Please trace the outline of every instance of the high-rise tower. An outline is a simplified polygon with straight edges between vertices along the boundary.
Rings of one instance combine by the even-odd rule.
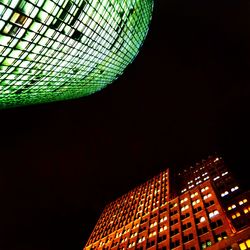
[[[220,157],[211,157],[195,165],[180,172],[172,173],[168,169],[146,182],[140,185],[121,197],[107,205],[97,223],[85,247],[86,250],[95,249],[134,249],[138,250],[149,249],[157,249],[161,250],[172,249],[178,249],[193,250],[209,248],[210,249],[223,249],[227,250],[234,249],[245,249],[250,248],[250,197],[248,192],[243,192],[230,172]]]

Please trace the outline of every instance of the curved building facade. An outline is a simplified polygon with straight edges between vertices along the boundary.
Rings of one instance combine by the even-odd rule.
[[[89,95],[101,89],[118,78],[137,55],[147,33],[152,14],[153,0],[43,0],[1,0],[0,5],[0,104],[1,108],[70,99]]]

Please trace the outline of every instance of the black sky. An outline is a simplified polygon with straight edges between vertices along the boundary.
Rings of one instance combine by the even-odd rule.
[[[171,168],[188,166],[214,153],[223,156],[226,163],[244,184],[249,184],[245,173],[249,168],[249,127],[250,88],[249,79],[249,1],[203,1],[157,0],[155,6],[151,27],[143,48],[136,59],[120,79],[102,91],[82,99],[0,111],[1,142],[0,147],[1,162],[0,167],[0,250],[7,250],[67,250],[81,250],[103,208],[106,204],[165,168]]]

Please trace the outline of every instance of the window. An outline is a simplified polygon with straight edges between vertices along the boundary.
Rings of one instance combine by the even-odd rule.
[[[178,239],[177,241],[171,242],[170,243],[170,247],[171,249],[179,246],[180,245],[180,241]]]
[[[137,250],[143,250],[144,248],[145,247],[141,246],[137,248],[135,249]]]
[[[200,203],[200,199],[198,199],[192,202],[192,206],[196,205],[196,204]]]
[[[164,232],[162,231],[167,230],[167,226],[165,224],[164,227],[160,227],[159,232]]]
[[[132,233],[130,237],[131,238],[135,237],[135,235],[136,237],[138,233],[136,232],[134,233]]]
[[[217,210],[215,210],[209,213],[209,218],[211,218],[219,214],[219,211]]]
[[[181,211],[184,211],[188,209],[189,207],[189,205],[187,205],[183,207],[182,206]]]
[[[208,207],[213,205],[214,203],[214,201],[212,200],[208,201],[210,202],[205,203],[205,207]]]
[[[162,242],[162,241],[166,240],[167,237],[165,236],[167,235],[163,235],[158,238],[158,243]]]
[[[167,216],[165,216],[160,219],[160,223],[167,220]]]
[[[183,231],[191,227],[191,222],[189,222],[185,224],[182,226]]]
[[[214,222],[211,222],[211,228],[214,229],[222,225],[223,225],[223,223],[221,219],[218,220]]]
[[[191,233],[187,235],[184,235],[183,238],[183,242],[185,243],[193,239],[193,234]]]
[[[193,209],[193,212],[194,214],[197,213],[203,209],[199,206],[199,207]]]
[[[206,194],[208,195],[203,196],[203,200],[205,200],[211,197],[213,195],[210,193]]]
[[[127,236],[125,239],[124,237],[121,241],[122,244],[124,242],[127,241]]]
[[[225,172],[220,175],[223,176],[229,173],[227,172]]]
[[[149,217],[152,218],[153,218],[157,216],[157,213],[153,214]]]
[[[236,205],[234,204],[228,207],[228,209],[229,211],[236,208]]]
[[[142,237],[138,239],[138,243],[140,243],[144,241],[145,240],[145,236]]]
[[[241,216],[241,215],[238,211],[237,213],[232,215],[232,219],[234,219]]]
[[[135,246],[135,242],[133,242],[129,244],[128,248],[131,248]]]
[[[193,198],[198,195],[198,192],[194,192],[196,193],[191,194],[191,198]]]
[[[170,230],[170,235],[173,236],[179,233],[179,229],[177,228],[175,229],[171,231]]]
[[[247,199],[246,199],[239,201],[239,205],[242,205],[247,202]]]
[[[179,211],[175,210],[170,212],[170,216],[172,216],[178,213],[178,212]]]
[[[176,207],[177,205],[177,203],[172,204],[174,203],[170,204],[170,208]]]
[[[183,215],[181,215],[181,220],[183,220],[189,217],[190,215],[191,214],[187,213]]]
[[[113,242],[111,246],[112,247],[114,247],[118,245],[118,242]]]
[[[240,249],[242,250],[249,249],[250,247],[250,239],[247,240],[239,244]]]
[[[160,209],[160,213],[162,213],[168,210],[166,209],[168,208],[162,208],[164,209]]]
[[[216,235],[215,236],[217,242],[223,240],[221,239],[226,239],[227,237],[227,233],[226,232],[222,232]]]
[[[201,217],[200,218],[200,222],[204,222],[205,221],[205,217],[203,216]]]
[[[171,220],[170,223],[171,226],[177,223],[178,223],[178,219],[173,219],[175,220]]]
[[[206,227],[199,228],[198,231],[198,235],[201,235],[207,233],[208,231],[207,227],[205,226]]]
[[[32,19],[20,13],[16,12],[14,12],[10,20],[10,23],[7,24],[3,30],[4,35],[5,34],[14,36],[18,34],[18,33],[21,29],[22,26],[26,27],[30,26],[29,25],[32,21]]]
[[[146,230],[146,226],[143,226],[145,227],[141,227],[139,230],[139,233],[145,230]]]
[[[157,225],[157,221],[153,222],[155,223],[150,224],[150,228],[151,228]]]
[[[155,232],[151,232],[149,235],[149,238],[155,236],[156,235],[156,231],[153,231]]]
[[[167,250],[166,246],[162,246],[164,247],[158,247],[159,250]]]
[[[149,248],[155,245],[155,241],[153,240],[154,241],[149,241],[146,246],[148,248]]]
[[[212,244],[213,243],[209,240],[205,241],[207,242],[201,242],[201,249],[204,249],[211,246]]]
[[[220,178],[220,176],[215,176],[217,177],[213,178],[214,181]]]
[[[223,197],[229,194],[229,193],[230,192],[226,191],[222,193],[221,192],[221,197]]]
[[[66,5],[62,10],[62,11],[59,16],[60,17],[57,17],[55,22],[51,25],[51,28],[57,29],[60,25],[65,19],[67,15],[68,14],[70,9],[73,4],[72,1],[68,1]]]
[[[246,214],[246,213],[250,212],[250,205],[249,207],[244,209],[244,213]]]
[[[238,189],[240,188],[238,186],[234,186],[236,187],[231,188],[231,192],[233,192],[237,190]]]
[[[189,200],[188,199],[187,197],[183,199],[180,201],[181,204]]]

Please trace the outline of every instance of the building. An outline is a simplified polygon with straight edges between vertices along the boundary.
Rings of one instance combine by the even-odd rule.
[[[249,192],[243,192],[240,188],[235,179],[220,157],[209,157],[208,159],[186,169],[181,172],[173,173],[168,169],[146,182],[140,185],[121,197],[107,205],[97,223],[84,249],[88,250],[93,249],[134,249],[138,250],[149,249],[157,249],[161,250],[174,249],[178,250],[182,249],[189,250],[206,249],[240,249],[242,250],[250,248],[250,199]]]
[[[153,0],[122,0],[118,1],[108,0],[64,0],[21,0],[17,1],[1,0],[0,5],[0,108],[40,103],[77,98],[91,94],[103,88],[118,78],[139,52],[148,31],[153,9]]]

